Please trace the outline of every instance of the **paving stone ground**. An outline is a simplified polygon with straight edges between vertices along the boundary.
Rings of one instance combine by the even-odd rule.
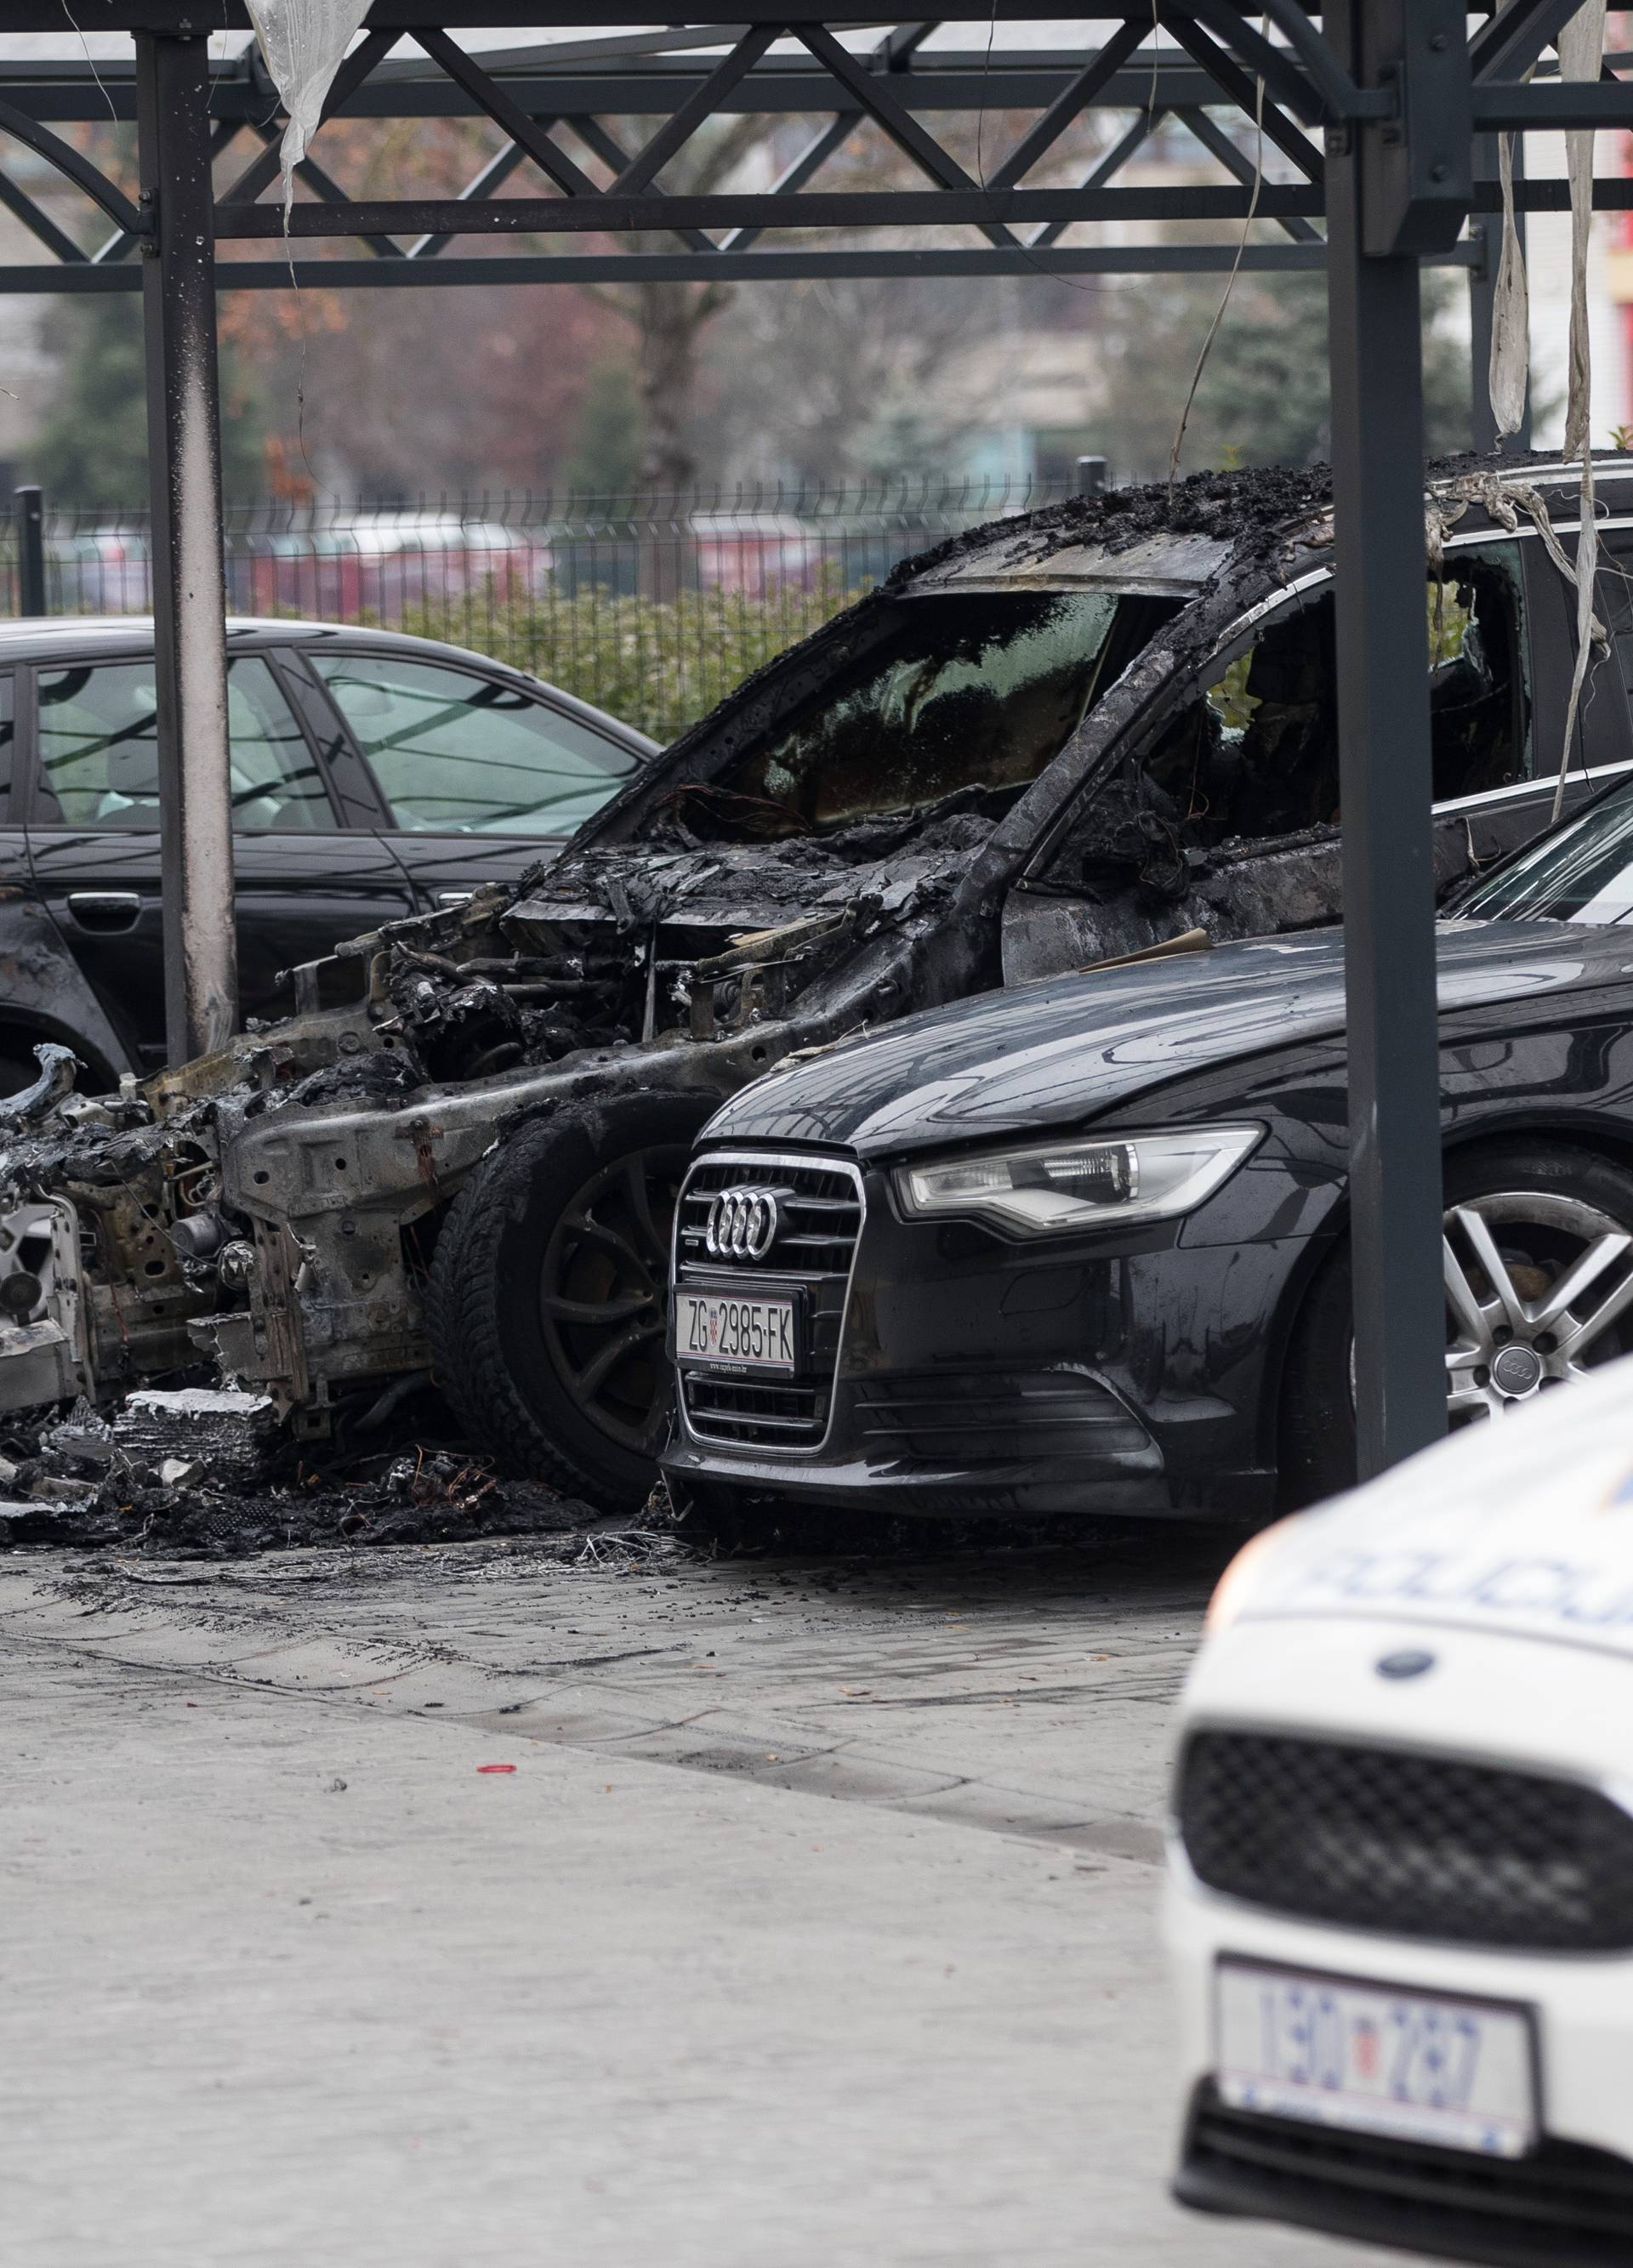
[[[819,1562],[714,1561],[601,1540],[565,1568],[528,1545],[274,1555],[223,1565],[19,1552],[0,1557],[0,1705],[6,1729],[0,1937],[0,2251],[31,2268],[1353,2268],[1378,2256],[1293,2234],[1184,2217],[1163,2196],[1173,2112],[1156,1913],[1170,1715],[1223,1543],[1156,1528],[1047,1550]]]

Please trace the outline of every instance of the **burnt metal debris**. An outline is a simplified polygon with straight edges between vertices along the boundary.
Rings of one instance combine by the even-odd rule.
[[[1333,723],[1332,504],[1324,472],[1217,475],[1068,503],[948,541],[762,672],[626,786],[558,859],[458,907],[386,926],[292,974],[294,1012],[179,1069],[101,1097],[67,1093],[58,1049],[32,1089],[0,1108],[0,1408],[85,1397],[105,1406],[145,1381],[217,1378],[307,1444],[366,1436],[433,1375],[450,1394],[477,1452],[618,1509],[640,1501],[662,1423],[661,1297],[671,1197],[689,1139],[720,1100],[796,1053],[976,990],[1129,954],[1328,923],[1342,898]],[[1482,630],[1440,685],[1437,745],[1455,806],[1435,838],[1442,885],[1541,822],[1525,799],[1523,671],[1503,643],[1511,593],[1489,544],[1527,523],[1485,466],[1448,466],[1428,500],[1447,585],[1430,586]],[[1210,703],[1178,696],[1278,598],[1290,600],[1216,698],[1240,700],[1249,725],[1228,732]],[[1527,471],[1533,509],[1572,509],[1572,475]],[[558,1405],[529,1399],[531,1361],[557,1378]],[[506,1249],[520,1253],[525,1282],[505,1292]]]

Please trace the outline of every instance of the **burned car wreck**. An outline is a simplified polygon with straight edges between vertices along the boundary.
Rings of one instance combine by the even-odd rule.
[[[1323,474],[1199,475],[1174,490],[1124,490],[996,524],[926,555],[760,674],[641,772],[549,865],[437,914],[391,924],[292,974],[294,1012],[211,1057],[100,1097],[69,1091],[73,1065],[48,1050],[34,1087],[0,1104],[0,1408],[117,1396],[139,1381],[218,1374],[270,1397],[297,1434],[315,1438],[432,1380],[485,1454],[616,1510],[649,1487],[669,1418],[663,1302],[674,1206],[692,1138],[722,1099],[775,1064],[912,1011],[1172,944],[1312,928],[1339,913],[1331,517]],[[1447,467],[1430,490],[1429,616],[1439,873],[1448,885],[1544,825],[1552,804],[1572,653],[1567,546],[1577,475],[1551,461]],[[1633,762],[1633,731],[1618,667],[1600,662],[1576,734],[1568,807]],[[1618,652],[1629,618],[1616,546],[1633,538],[1633,467],[1603,466],[1605,615]]]

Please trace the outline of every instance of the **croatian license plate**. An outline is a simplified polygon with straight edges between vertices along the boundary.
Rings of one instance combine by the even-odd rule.
[[[1533,2018],[1525,2007],[1422,1992],[1226,1959],[1216,1967],[1216,2082],[1224,2103],[1233,2108],[1506,2158],[1522,2156],[1538,2136]]]
[[[678,1359],[683,1363],[733,1370],[750,1370],[792,1374],[797,1367],[795,1307],[793,1299],[705,1292],[680,1289],[676,1294],[676,1340]]]

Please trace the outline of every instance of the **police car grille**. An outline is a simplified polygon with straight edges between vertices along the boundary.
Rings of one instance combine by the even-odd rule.
[[[776,1158],[759,1162],[741,1159],[702,1161],[690,1175],[681,1202],[676,1254],[682,1267],[719,1265],[706,1248],[709,1211],[716,1193],[727,1188],[763,1187],[778,1190],[778,1228],[770,1249],[757,1262],[725,1263],[741,1270],[745,1264],[757,1272],[812,1276],[847,1275],[860,1230],[861,1210],[857,1187],[849,1173],[818,1165],[790,1165]]]
[[[1181,1761],[1178,1801],[1179,1826],[1192,1868],[1207,1887],[1291,1915],[1393,1934],[1487,1946],[1556,1950],[1608,1950],[1633,1947],[1633,1819],[1600,1791],[1569,1781],[1421,1754],[1245,1732],[1202,1730],[1191,1736]]]

